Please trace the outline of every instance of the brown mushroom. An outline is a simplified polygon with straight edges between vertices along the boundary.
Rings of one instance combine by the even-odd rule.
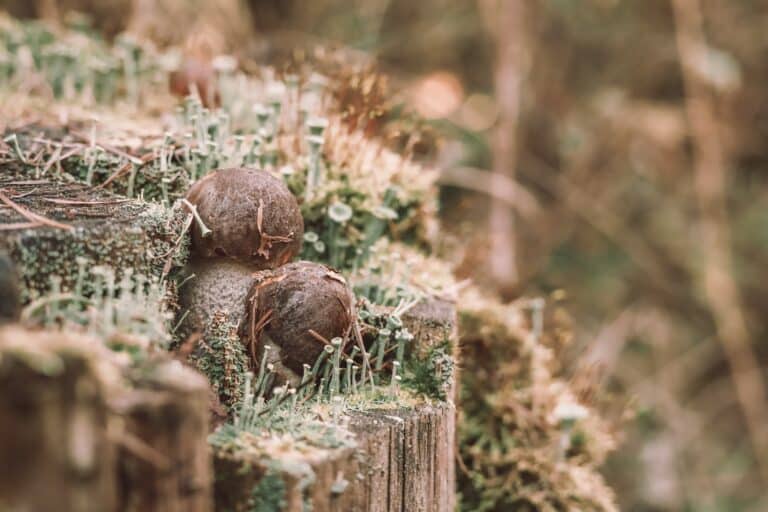
[[[312,365],[328,343],[335,337],[348,337],[352,324],[352,292],[343,277],[329,268],[315,263],[299,261],[268,271],[257,272],[248,297],[247,320],[244,325],[243,339],[248,343],[252,357],[259,357],[264,346],[275,346],[279,349],[281,362],[298,375],[302,375],[302,364]]]
[[[169,76],[169,86],[171,93],[179,97],[186,97],[196,91],[204,106],[214,108],[218,103],[217,94],[214,89],[214,70],[210,61],[200,57],[190,56],[184,59],[179,68],[171,72]]]
[[[255,269],[270,269],[285,264],[299,253],[303,236],[303,220],[297,201],[282,180],[265,171],[245,168],[232,168],[215,171],[194,184],[187,194],[187,201],[196,207],[203,224],[213,232],[205,234],[198,222],[192,234],[192,248],[195,255],[202,258],[228,257],[250,265]]]

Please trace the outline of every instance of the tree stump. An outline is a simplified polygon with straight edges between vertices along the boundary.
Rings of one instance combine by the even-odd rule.
[[[118,509],[127,512],[205,512],[212,509],[210,452],[207,441],[209,416],[208,411],[209,389],[206,378],[174,361],[166,361],[157,365],[135,389],[113,401],[112,405],[123,420],[123,431],[119,436],[118,469],[119,480]]]
[[[452,401],[453,377],[449,375],[446,400],[425,399],[391,408],[377,408],[373,405],[366,409],[346,412],[346,427],[353,435],[354,447],[294,450],[287,448],[278,441],[276,449],[235,452],[214,449],[215,491],[216,510],[231,512],[266,510],[304,511],[311,507],[312,512],[349,511],[393,511],[435,512],[452,511],[455,507],[455,408]],[[446,342],[451,346],[455,340],[455,310],[450,303],[424,304],[403,319],[416,334],[414,357],[426,356],[430,349]]]
[[[114,449],[108,438],[109,415],[105,401],[102,383],[94,368],[95,354],[82,339],[62,333],[30,332],[15,326],[0,328],[0,446],[0,509],[5,510],[101,512],[115,509],[115,494]]]
[[[122,197],[78,183],[63,183],[41,179],[30,179],[30,175],[9,170],[0,179],[0,189],[20,207],[73,228],[63,229],[42,225],[35,226],[12,208],[0,208],[0,224],[18,226],[14,229],[0,231],[0,251],[8,254],[16,265],[23,301],[33,299],[49,290],[51,276],[61,276],[63,290],[70,290],[78,276],[80,259],[85,261],[88,268],[98,265],[110,265],[120,275],[123,269],[132,269],[135,274],[158,275],[170,264],[182,264],[187,239],[179,236],[184,219],[183,213],[147,203]],[[181,248],[181,257],[174,258],[176,248]]]

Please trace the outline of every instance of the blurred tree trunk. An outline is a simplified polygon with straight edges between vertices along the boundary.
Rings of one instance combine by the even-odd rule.
[[[700,245],[704,262],[699,273],[700,285],[716,325],[718,335],[729,363],[737,397],[744,414],[758,466],[764,480],[768,484],[768,410],[766,406],[766,394],[762,374],[743,312],[741,294],[733,274],[733,261],[726,198],[728,159],[723,142],[712,89],[700,72],[700,64],[710,51],[704,35],[702,7],[699,0],[672,0],[676,25],[676,36],[686,94],[686,111],[693,144],[694,188],[698,205]]]
[[[496,38],[495,93],[499,108],[499,116],[493,140],[493,168],[495,187],[501,188],[508,179],[514,179],[517,162],[517,136],[520,113],[522,84],[528,68],[529,50],[525,26],[526,8],[524,0],[502,0],[498,1],[480,0],[486,16],[486,20]],[[490,249],[489,262],[490,275],[498,290],[506,299],[515,294],[519,283],[518,254],[513,210],[502,200],[495,197],[492,201],[489,222]]]

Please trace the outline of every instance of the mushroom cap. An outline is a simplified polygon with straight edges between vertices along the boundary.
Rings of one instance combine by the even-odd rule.
[[[259,348],[266,340],[280,347],[282,361],[286,366],[301,376],[303,364],[313,365],[325,347],[325,343],[311,334],[310,329],[326,340],[347,336],[352,324],[352,292],[343,277],[324,265],[300,260],[269,271],[255,273],[256,280],[248,295],[248,320],[243,327],[247,330],[242,337]],[[257,327],[263,322],[263,330]]]
[[[209,60],[193,56],[187,56],[181,63],[178,69],[171,72],[169,76],[169,88],[171,93],[179,97],[185,97],[191,94],[195,88],[204,106],[211,108],[215,107],[218,102],[217,95],[213,90],[214,68]]]
[[[196,206],[203,223],[213,232],[203,238],[200,226],[196,223],[192,236],[192,250],[196,256],[207,258],[216,257],[229,257],[250,265],[257,269],[275,268],[289,261],[299,253],[302,243],[304,224],[297,201],[282,180],[265,171],[245,168],[229,168],[215,171],[194,184],[187,193],[187,200]]]

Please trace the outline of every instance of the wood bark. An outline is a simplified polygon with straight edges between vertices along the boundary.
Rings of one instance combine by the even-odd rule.
[[[19,511],[101,512],[114,509],[115,497],[114,449],[108,438],[109,415],[101,382],[94,370],[87,352],[81,352],[67,343],[60,344],[56,337],[72,338],[59,333],[34,333],[15,327],[0,329],[0,509]]]
[[[117,438],[120,447],[118,463],[119,487],[118,509],[128,512],[203,512],[212,510],[211,467],[210,451],[207,441],[209,416],[208,409],[209,391],[207,381],[200,375],[174,361],[167,361],[154,370],[152,376],[137,389],[116,400],[113,406],[123,419],[123,430]]]
[[[316,512],[346,511],[399,512],[447,512],[455,509],[455,474],[454,465],[455,409],[449,404],[425,405],[409,408],[352,413],[350,428],[356,435],[356,448],[330,450],[306,457],[302,474],[281,469],[280,475],[285,485],[282,510],[301,512],[307,503]],[[244,512],[251,509],[253,491],[269,470],[270,460],[264,458],[254,459],[218,455],[215,459],[216,479],[216,510]],[[303,467],[294,463],[291,467]]]

